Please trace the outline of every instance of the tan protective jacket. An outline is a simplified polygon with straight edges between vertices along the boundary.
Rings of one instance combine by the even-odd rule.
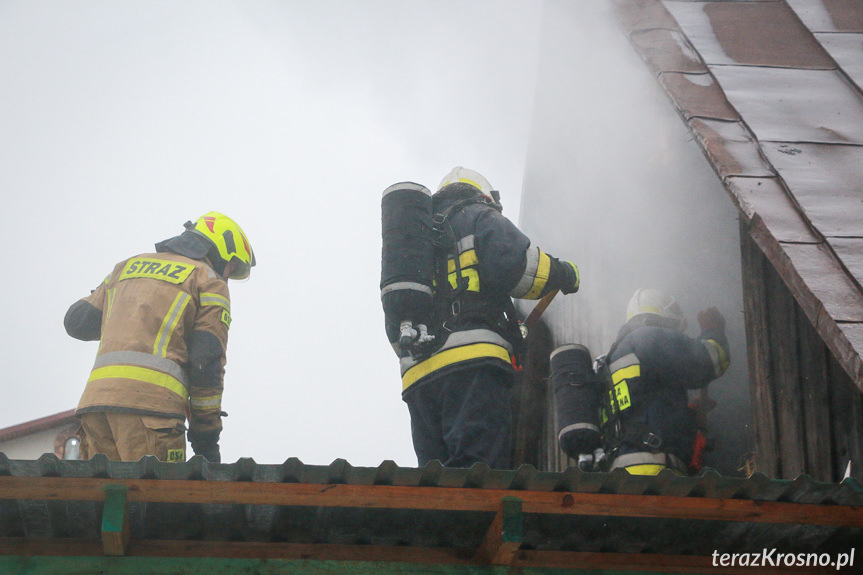
[[[190,428],[202,434],[221,431],[221,403],[228,330],[230,323],[230,300],[228,286],[206,263],[169,252],[139,255],[119,263],[101,285],[83,300],[101,312],[101,341],[94,367],[78,406],[78,413],[93,411],[117,411],[174,417],[182,420],[190,415]],[[197,331],[213,334],[221,345],[221,367],[217,375],[191,382],[187,372],[191,335]]]

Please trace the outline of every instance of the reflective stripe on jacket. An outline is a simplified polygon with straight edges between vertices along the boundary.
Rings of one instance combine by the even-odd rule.
[[[620,454],[648,450],[668,453],[684,461],[690,460],[695,431],[693,415],[688,406],[688,390],[702,388],[723,374],[729,363],[728,344],[723,334],[704,334],[699,338],[692,338],[674,329],[649,324],[649,316],[636,316],[622,328],[608,359],[612,387],[608,391],[603,425],[611,418],[619,422],[623,432],[618,445],[611,445],[611,449],[620,448]]]
[[[416,360],[410,357],[400,359],[403,391],[456,365],[483,362],[497,364],[509,371],[515,344],[511,339],[513,335],[504,328],[511,297],[537,299],[554,287],[549,285],[551,259],[538,248],[531,247],[529,238],[492,206],[482,203],[471,203],[449,215],[448,220],[454,235],[454,247],[449,250],[446,273],[449,284],[454,289],[459,286],[458,276],[468,279],[464,297],[476,308],[483,308],[481,313],[460,313],[459,305],[437,302],[439,308],[454,311],[446,325],[430,326],[430,332],[445,341],[431,356]],[[460,198],[443,198],[440,191],[435,197],[435,213],[441,213]]]
[[[78,412],[97,411],[120,411],[143,414],[154,414],[185,419],[188,412],[199,431],[216,432],[221,429],[220,412],[228,329],[230,322],[230,298],[227,284],[206,263],[168,252],[139,255],[119,263],[101,285],[83,300],[101,315],[101,340],[95,363],[78,406]],[[187,371],[192,333],[207,334],[205,338],[213,343],[215,359],[220,364],[206,377],[191,377]]]

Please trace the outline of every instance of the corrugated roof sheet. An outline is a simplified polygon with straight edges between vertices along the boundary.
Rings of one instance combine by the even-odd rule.
[[[119,486],[127,496],[130,531],[129,555],[299,557],[346,553],[346,545],[360,558],[390,557],[396,547],[402,560],[462,563],[477,563],[477,553],[486,543],[502,501],[517,501],[519,528],[510,564],[541,567],[577,565],[591,554],[594,562],[660,570],[705,567],[713,551],[760,552],[765,548],[797,553],[845,553],[863,537],[863,488],[852,478],[836,486],[801,477],[793,481],[771,480],[758,474],[748,479],[722,477],[710,470],[697,477],[680,477],[668,471],[654,477],[632,476],[621,470],[611,473],[585,473],[573,467],[561,473],[541,472],[528,465],[513,471],[493,470],[480,463],[469,469],[444,468],[434,461],[423,468],[405,468],[388,461],[375,468],[354,467],[340,459],[327,466],[306,465],[294,458],[279,465],[264,465],[245,458],[231,464],[212,464],[199,457],[182,464],[163,463],[149,456],[137,462],[112,462],[100,455],[88,461],[64,461],[48,454],[36,461],[10,460],[0,453],[0,555],[101,554],[106,492]]]
[[[616,11],[633,45],[647,63],[698,140],[735,202],[752,222],[753,237],[785,281],[822,338],[859,388],[863,388],[863,233],[863,80],[863,2],[836,0],[697,1],[693,0],[615,0]]]

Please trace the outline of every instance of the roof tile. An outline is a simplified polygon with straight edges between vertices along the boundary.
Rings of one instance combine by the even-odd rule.
[[[783,2],[679,2],[667,1],[665,5],[680,25],[689,40],[696,48],[705,62],[710,65],[727,64],[822,69],[835,68],[833,62],[821,46],[812,36],[793,11]]]
[[[863,144],[863,99],[837,71],[800,70],[736,66],[716,66],[711,68],[730,102],[745,120],[757,138],[762,141],[835,143],[842,144]]]
[[[758,152],[758,144],[743,124],[738,122],[730,122],[693,118],[690,123],[697,137],[702,144],[709,158],[723,180],[728,176],[769,177],[776,175],[770,165],[764,161]]]
[[[696,116],[701,117],[731,121],[739,120],[739,115],[728,102],[722,90],[711,75],[706,73],[696,74],[686,74],[674,72],[666,72],[661,75],[659,79],[666,91],[671,97],[676,106],[686,120]]]

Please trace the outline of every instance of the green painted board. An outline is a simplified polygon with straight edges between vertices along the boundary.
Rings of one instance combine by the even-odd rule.
[[[452,565],[410,563],[302,560],[190,558],[120,557],[94,557],[0,556],[0,572],[4,575],[289,575],[507,575],[511,572],[509,566]],[[651,572],[534,568],[525,567],[518,571],[523,575],[651,575]]]

